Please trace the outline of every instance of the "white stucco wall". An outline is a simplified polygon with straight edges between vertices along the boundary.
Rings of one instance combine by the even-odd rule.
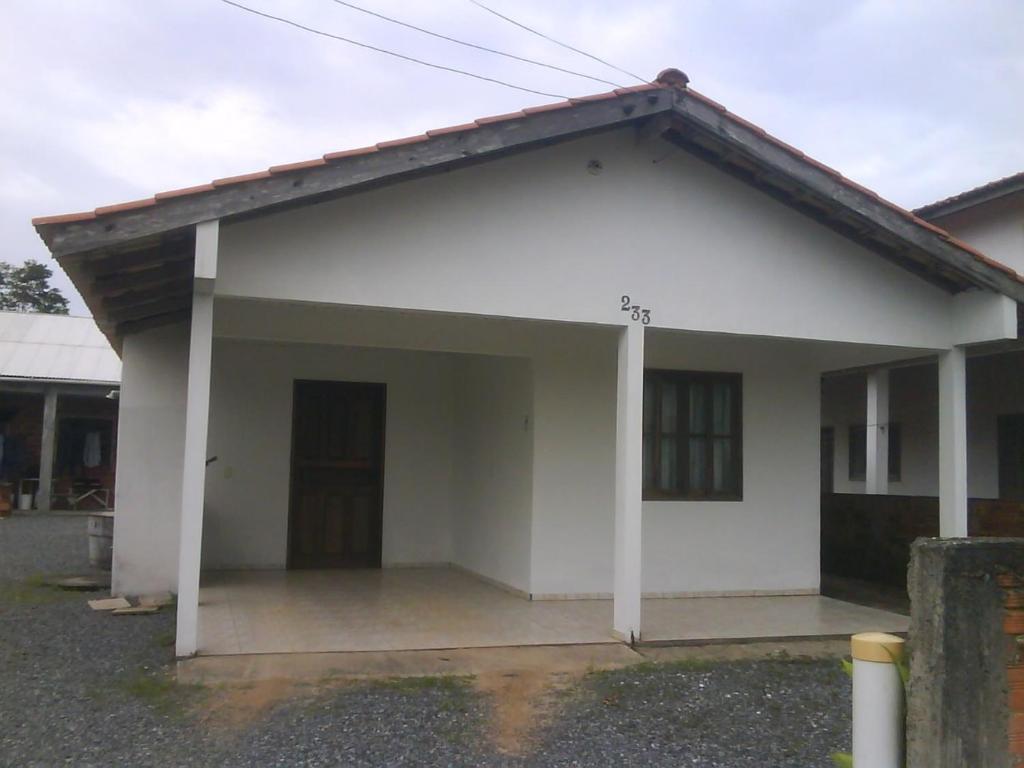
[[[1024,352],[969,357],[967,365],[968,402],[967,422],[968,442],[968,494],[974,498],[998,498],[997,423],[998,415],[1024,412]],[[934,364],[892,369],[890,376],[890,420],[901,425],[903,449],[901,479],[889,482],[889,493],[899,495],[937,496],[938,492],[938,406],[937,371]],[[849,425],[863,424],[865,420],[864,375],[851,375],[824,379],[822,385],[822,417],[824,426],[833,426],[835,430],[834,491],[841,493],[864,493],[864,481],[849,481],[848,448]]]
[[[208,468],[203,555],[205,568],[283,568],[286,558],[293,381],[299,379],[379,382],[387,385],[384,503],[382,559],[384,565],[448,563],[451,559],[452,361],[447,355],[392,350],[215,340],[208,455],[220,457]]]
[[[643,589],[646,594],[796,593],[817,591],[819,583],[818,545],[819,515],[818,464],[819,405],[817,351],[804,345],[763,340],[648,332],[646,366],[651,367],[743,373],[744,496],[741,502],[645,502],[643,506]],[[615,364],[613,341],[607,339],[603,349],[576,350],[572,361],[539,369],[537,374],[533,590],[539,597],[606,596],[611,592],[614,482]],[[545,456],[570,455],[559,466],[577,468],[568,482],[545,470]],[[540,500],[550,483],[550,498],[560,502],[545,506]],[[564,503],[582,494],[585,504]],[[547,442],[540,440],[545,423],[549,429]],[[545,416],[545,398],[551,411]]]
[[[615,487],[616,335],[612,329],[595,329],[589,333],[577,333],[557,345],[542,349],[534,361],[534,427],[535,431],[531,592],[540,597],[610,594],[612,587],[612,560]]]
[[[645,593],[815,592],[819,586],[819,373],[805,346],[752,340],[656,335],[648,342],[646,360],[649,367],[738,372],[743,374],[743,500],[738,502],[672,502],[652,501],[644,503],[644,589]]]
[[[119,400],[118,447],[115,497],[117,501],[112,579],[112,594],[141,594],[166,590],[177,591],[181,482],[184,453],[184,426],[189,335],[188,324],[179,324],[128,336],[124,341],[122,353],[122,377]]]
[[[462,567],[525,593],[530,591],[530,548],[533,468],[532,377],[529,361],[519,358],[505,358],[464,355],[455,360],[453,393],[455,416],[453,440],[452,515],[452,561]]]
[[[631,129],[577,141],[223,227],[217,286],[218,295],[613,324],[622,323],[621,295],[652,310],[653,327],[938,348],[947,347],[952,336],[949,295],[820,225],[664,142],[638,143]],[[588,174],[587,164],[595,158],[605,163],[602,174]]]

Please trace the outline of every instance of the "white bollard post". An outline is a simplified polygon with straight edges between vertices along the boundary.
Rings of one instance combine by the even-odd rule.
[[[904,689],[896,662],[902,660],[904,640],[893,635],[875,632],[856,634],[851,639],[851,653],[853,662],[853,764],[858,768],[902,768],[905,745],[904,728]]]

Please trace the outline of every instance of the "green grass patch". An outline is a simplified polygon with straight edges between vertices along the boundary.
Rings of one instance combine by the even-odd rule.
[[[170,674],[162,670],[152,671],[140,669],[134,673],[118,679],[115,687],[132,697],[141,700],[160,714],[179,717],[186,715],[190,709],[197,705],[205,692],[205,687],[199,684],[178,683]]]
[[[174,631],[161,632],[154,637],[154,641],[156,645],[162,648],[173,648],[176,642],[176,637]]]
[[[51,584],[48,577],[42,574],[36,574],[19,581],[0,581],[0,607],[25,607],[43,605],[66,601],[81,596],[59,589]]]
[[[431,690],[437,690],[448,694],[459,695],[468,693],[473,677],[468,675],[427,675],[429,676],[406,677],[395,677],[372,681],[371,685],[403,692],[419,692]]]

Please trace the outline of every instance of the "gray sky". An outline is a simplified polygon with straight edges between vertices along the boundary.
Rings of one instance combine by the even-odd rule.
[[[257,18],[212,0],[6,0],[0,38],[0,260],[40,259],[52,264],[75,314],[86,314],[84,305],[30,226],[31,216],[83,210],[229,176],[553,100],[413,65]],[[910,208],[1024,169],[1024,3],[1019,0],[632,0],[484,0],[490,6],[649,79],[670,65],[689,73],[691,86],[846,175]],[[325,0],[240,0],[248,5],[361,41],[556,94],[584,95],[609,88],[424,37]],[[440,32],[627,84],[634,80],[521,31],[463,0],[352,0],[358,4]]]

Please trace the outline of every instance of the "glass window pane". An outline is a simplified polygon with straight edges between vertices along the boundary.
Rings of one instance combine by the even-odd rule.
[[[729,435],[732,431],[732,388],[728,383],[716,382],[713,386],[713,433],[720,435]]]
[[[646,433],[654,428],[655,410],[655,381],[649,377],[644,380],[643,399],[643,429]]]
[[[706,388],[704,384],[694,382],[689,385],[689,430],[691,434],[702,434],[707,431],[706,418]]]
[[[663,383],[661,390],[661,430],[663,433],[674,434],[677,429],[678,418],[677,413],[677,395],[678,387],[672,383]]]
[[[643,438],[643,488],[650,488],[654,486],[654,476],[655,472],[654,455],[654,436],[651,434],[645,434]]]
[[[677,441],[675,437],[663,437],[660,444],[660,474],[658,480],[658,488],[663,491],[675,491],[678,487]]]
[[[733,444],[731,438],[716,438],[713,442],[713,491],[720,493],[734,490],[734,467]]]
[[[690,438],[689,443],[689,464],[688,468],[689,488],[690,492],[703,492],[707,486],[707,458],[706,441],[702,438]]]

